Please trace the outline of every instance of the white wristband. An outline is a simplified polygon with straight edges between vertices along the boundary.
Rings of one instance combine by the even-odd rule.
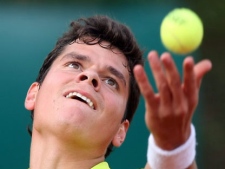
[[[195,146],[196,148],[196,142],[195,129],[193,125],[191,125],[191,133],[189,138],[188,139],[184,144],[177,148],[171,151],[167,151],[160,148],[156,145],[152,134],[150,135],[148,143],[148,147],[147,158],[148,162],[152,169],[184,169],[191,165],[194,160],[196,153]]]

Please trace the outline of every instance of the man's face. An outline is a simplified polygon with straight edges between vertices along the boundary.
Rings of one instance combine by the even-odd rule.
[[[124,55],[119,50],[115,49],[113,51],[103,48],[98,45],[87,45],[83,43],[75,43],[68,45],[53,63],[49,71],[39,89],[40,90],[35,90],[35,83],[31,86],[29,94],[33,90],[35,92],[35,98],[32,105],[28,100],[29,105],[25,102],[26,109],[34,109],[34,116],[33,131],[35,130],[40,133],[49,135],[54,135],[63,139],[76,141],[86,145],[87,147],[90,143],[90,146],[102,144],[108,145],[120,131],[121,126],[126,133],[129,123],[126,121],[121,123],[125,110],[129,92],[129,73],[127,67],[127,61]]]

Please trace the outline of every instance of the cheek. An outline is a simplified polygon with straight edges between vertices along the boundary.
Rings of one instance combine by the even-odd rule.
[[[112,99],[112,97],[109,97],[107,100],[107,106],[109,107],[107,107],[109,114],[109,120],[107,120],[113,123],[116,122],[116,123],[118,122],[120,123],[124,115],[125,110],[126,106],[126,98],[119,97],[119,98]]]
[[[38,120],[44,121],[45,119],[50,118],[47,116],[50,116],[51,112],[52,112],[56,109],[58,109],[58,107],[56,107],[56,101],[55,103],[56,98],[57,90],[56,92],[57,86],[52,84],[57,84],[56,82],[46,76],[45,80],[44,81],[41,85],[38,93],[37,96],[35,103],[35,109],[34,107],[35,113],[35,117],[39,119]]]
[[[105,109],[102,115],[103,115],[104,116],[103,119],[101,115],[101,117],[100,121],[96,121],[95,125],[98,136],[100,132],[101,133],[105,133],[99,136],[99,139],[105,138],[103,139],[107,140],[107,143],[111,142],[113,138],[116,134],[117,133],[121,123],[125,110],[126,104],[125,99],[121,99],[115,98],[117,99],[112,99],[112,97],[107,97],[105,100],[106,105],[107,109]],[[96,136],[96,133],[94,133],[93,138],[95,134]]]

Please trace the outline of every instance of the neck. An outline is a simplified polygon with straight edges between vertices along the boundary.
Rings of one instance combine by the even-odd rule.
[[[32,137],[31,149],[30,164],[30,169],[72,169],[76,168],[89,169],[101,162],[104,161],[104,153],[94,150],[95,149],[86,148],[75,143],[67,142],[64,141],[66,140],[60,140],[59,137],[52,136],[44,137],[39,133],[37,131],[33,130]]]

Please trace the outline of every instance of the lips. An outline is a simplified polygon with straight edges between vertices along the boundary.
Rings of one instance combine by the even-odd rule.
[[[85,96],[84,96],[81,94],[77,92],[71,92],[65,96],[67,97],[65,98],[74,99],[81,101],[85,103],[91,108],[94,110],[95,110],[95,107],[91,99]]]

